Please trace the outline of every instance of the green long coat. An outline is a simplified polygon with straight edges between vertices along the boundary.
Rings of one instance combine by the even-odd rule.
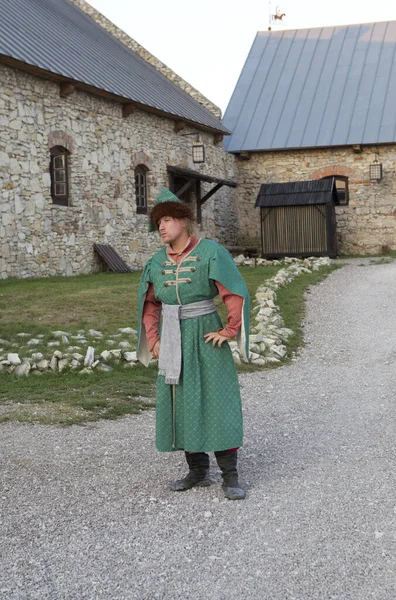
[[[223,343],[222,347],[213,347],[211,343],[205,344],[204,334],[218,330],[222,325],[219,315],[215,313],[181,321],[182,357],[182,370],[178,386],[166,384],[164,376],[158,375],[156,414],[156,440],[157,450],[165,452],[182,449],[189,452],[218,451],[241,446],[243,441],[243,427],[240,392],[236,369],[228,343]],[[150,359],[142,316],[143,306],[149,283],[153,283],[155,298],[166,304],[187,304],[213,298],[219,293],[214,281],[220,282],[231,292],[244,298],[241,330],[238,341],[244,354],[249,355],[248,333],[249,329],[249,296],[245,283],[228,251],[213,241],[201,239],[195,248],[183,258],[179,265],[170,259],[164,247],[148,261],[143,271],[139,288],[139,313],[138,358],[147,365]]]

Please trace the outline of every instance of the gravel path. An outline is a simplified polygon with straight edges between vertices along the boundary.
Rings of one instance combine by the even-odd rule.
[[[213,468],[217,483],[211,487],[178,494],[166,490],[166,482],[184,471],[183,456],[158,454],[154,447],[154,412],[86,427],[61,428],[12,424],[0,426],[0,597],[9,600],[116,599],[271,600],[394,600],[396,596],[396,534],[395,463],[396,263],[361,266],[360,259],[334,273],[308,295],[305,349],[290,367],[241,376],[247,442],[240,454],[240,473],[249,493],[244,503],[223,500],[217,469]]]

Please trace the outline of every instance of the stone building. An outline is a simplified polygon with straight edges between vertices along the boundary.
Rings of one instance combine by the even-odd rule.
[[[0,278],[83,274],[100,270],[103,266],[94,251],[94,243],[110,244],[131,267],[140,267],[159,244],[158,234],[147,232],[149,206],[163,185],[168,185],[184,199],[196,205],[201,235],[232,243],[237,239],[237,208],[235,198],[235,156],[224,152],[222,138],[228,132],[219,119],[220,111],[213,104],[82,0],[0,0]],[[206,160],[200,162],[203,147]]]
[[[377,253],[396,248],[396,21],[358,25],[320,28],[303,30],[258,32],[222,122],[232,133],[225,141],[225,148],[238,158],[238,199],[240,223],[240,243],[260,244],[259,210],[253,207],[261,184],[290,182],[335,177],[340,204],[336,209],[337,232],[340,253]]]

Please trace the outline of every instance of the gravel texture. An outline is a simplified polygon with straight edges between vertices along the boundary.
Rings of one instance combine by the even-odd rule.
[[[275,600],[386,600],[396,599],[396,510],[395,487],[396,429],[395,374],[396,352],[396,263],[371,265],[358,259],[337,271],[308,294],[305,334],[307,345],[291,366],[240,376],[244,403],[246,443],[240,454],[240,474],[248,493],[246,501],[229,502],[223,498],[218,471],[213,464],[214,486],[176,494],[166,489],[167,481],[185,472],[183,454],[157,454],[154,445],[154,412],[84,427],[63,428],[33,425],[8,424],[0,427],[0,597],[9,600],[114,599]]]

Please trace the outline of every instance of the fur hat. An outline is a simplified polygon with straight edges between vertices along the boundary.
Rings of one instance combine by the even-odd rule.
[[[153,231],[158,229],[158,224],[160,219],[165,216],[168,216],[179,219],[186,218],[193,220],[193,214],[189,205],[182,201],[165,187],[163,187],[153,204],[150,214],[149,231]]]

